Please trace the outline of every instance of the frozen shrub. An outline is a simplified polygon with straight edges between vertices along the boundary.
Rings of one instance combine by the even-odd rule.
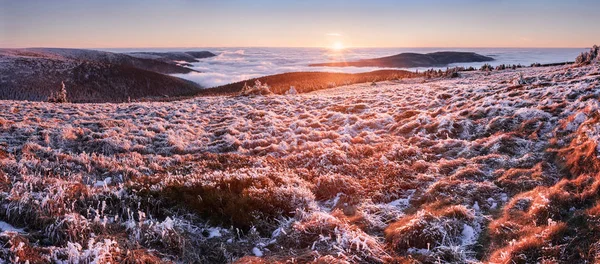
[[[344,222],[326,213],[320,212],[303,212],[296,216],[297,221],[293,223],[290,229],[286,231],[287,235],[278,240],[278,245],[282,245],[285,248],[298,248],[312,251],[317,256],[333,256],[337,261],[354,259],[352,262],[365,263],[383,263],[388,257],[384,250],[383,245],[376,240],[359,229]],[[315,256],[307,256],[311,261]]]
[[[453,206],[443,210],[435,211],[421,210],[413,215],[407,216],[394,223],[390,224],[385,231],[385,236],[387,241],[393,249],[400,253],[405,254],[409,248],[424,249],[432,249],[440,246],[459,245],[461,244],[460,240],[465,224],[469,224],[473,221],[474,217],[471,212],[462,206]]]
[[[486,64],[483,65],[480,69],[480,71],[491,71],[495,68],[491,65],[486,63]]]
[[[591,51],[581,53],[575,60],[575,64],[579,65],[583,65],[590,64],[596,62],[598,62],[598,56],[600,51],[600,47],[596,45],[595,45],[589,50]]]
[[[149,250],[145,249],[133,249],[131,250],[127,250],[126,256],[124,258],[122,263],[133,264],[143,264],[141,263],[148,264],[162,263],[165,261],[153,254]]]
[[[345,175],[337,174],[326,174],[318,177],[312,180],[315,184],[315,189],[314,193],[317,199],[322,200],[326,199],[330,199],[334,197],[340,193],[353,196],[357,194],[361,189],[358,181],[351,177]]]
[[[87,241],[90,235],[91,231],[90,224],[86,218],[76,213],[72,213],[60,218],[53,224],[49,225],[46,229],[47,236],[54,242],[57,244],[65,244],[68,242],[72,242],[83,243]]]
[[[185,236],[186,232],[182,226],[190,223],[183,223],[179,218],[172,219],[171,217],[167,217],[162,222],[150,220],[144,221],[139,228],[139,230],[135,230],[133,226],[130,226],[130,233],[139,232],[141,244],[151,248],[160,248],[164,252],[168,252],[175,255],[180,255],[184,252],[186,244],[191,244]]]
[[[294,86],[290,86],[290,88],[286,93],[286,95],[297,95],[298,93]]]
[[[340,210],[335,210],[331,213],[339,219],[347,222],[359,228],[369,234],[375,234],[382,233],[385,228],[392,222],[397,220],[404,216],[403,210],[404,209],[404,204],[400,204],[400,202],[392,204],[376,204],[371,201],[367,200],[358,205],[354,214],[348,215]]]
[[[87,247],[85,250],[79,243],[68,243],[68,261],[72,263],[118,263],[123,253],[120,248],[118,242],[112,239],[104,239],[97,242],[93,237],[87,242]]]
[[[416,198],[415,204],[427,204],[435,208],[443,208],[450,205],[460,205],[472,207],[475,203],[481,208],[479,209],[486,211],[494,208],[494,204],[495,202],[497,207],[500,202],[501,190],[498,186],[488,181],[478,182],[468,180],[453,180],[446,178],[431,185],[422,196]]]
[[[523,74],[521,71],[518,76],[519,77],[515,79],[514,84],[517,85],[527,85],[528,83],[526,79],[524,79]]]
[[[309,208],[315,198],[305,182],[299,179],[292,174],[281,174],[274,172],[258,176],[255,171],[239,171],[231,173],[214,173],[207,175],[190,175],[169,183],[160,191],[160,195],[169,199],[172,203],[179,204],[196,212],[201,216],[209,218],[217,224],[226,226],[231,225],[244,230],[248,230],[253,226],[257,227],[261,232],[269,232],[278,217],[292,216],[297,209]]]
[[[491,244],[490,249],[495,250],[490,260],[502,262],[510,261],[523,262],[530,262],[537,259],[548,259],[559,258],[563,260],[580,260],[594,257],[593,249],[595,241],[599,239],[597,228],[598,220],[596,207],[588,208],[597,203],[599,197],[600,183],[597,178],[587,175],[582,175],[572,180],[564,179],[549,187],[539,187],[531,191],[515,196],[504,209],[501,217],[491,222],[489,226],[489,232]],[[578,245],[575,248],[569,245]]]
[[[548,164],[544,163],[539,163],[531,168],[513,168],[506,170],[499,170],[498,173],[502,173],[500,177],[495,181],[496,185],[504,189],[511,194],[515,194],[531,190],[538,186],[548,185],[554,183],[556,179],[552,175]]]
[[[576,64],[582,64],[586,63],[590,61],[588,57],[589,55],[587,53],[583,52],[579,55],[578,56],[575,61]]]
[[[11,263],[49,263],[51,259],[47,256],[44,256],[42,249],[34,245],[25,237],[15,232],[10,231],[8,232],[4,232],[0,233],[0,260],[7,261]]]
[[[597,135],[600,134],[598,124],[599,117],[595,118],[589,119],[580,125],[576,133],[577,137],[572,140],[568,146],[559,150],[558,153],[568,170],[574,175],[578,175],[584,173],[595,173],[600,172],[600,159],[598,159],[598,146]]]
[[[555,223],[551,225],[539,228],[530,235],[520,239],[510,241],[508,246],[497,250],[490,256],[490,262],[495,263],[532,263],[542,261],[542,262],[555,263],[561,256],[561,249],[559,246],[555,246],[561,237],[565,227],[565,223]]]
[[[269,86],[265,83],[266,84],[262,84],[259,80],[256,80],[254,86],[252,87],[248,86],[245,84],[240,93],[240,95],[244,96],[255,95],[267,95],[272,94],[272,93]]]
[[[442,69],[435,71],[437,70],[431,69],[427,70],[422,74],[427,78],[456,78],[460,77],[459,71],[466,71],[464,67],[454,67],[452,68],[448,68],[444,71],[440,70]]]
[[[64,83],[65,82],[61,82],[61,90],[55,94],[56,93],[52,92],[48,100],[49,102],[54,103],[66,103],[68,102],[67,98],[67,94],[66,87]]]

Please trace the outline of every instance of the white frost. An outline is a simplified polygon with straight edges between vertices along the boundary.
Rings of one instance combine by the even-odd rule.
[[[255,247],[252,250],[252,252],[255,256],[260,257],[264,256],[263,255],[263,253],[259,248]]]
[[[14,227],[14,226],[3,221],[0,221],[0,231],[4,232],[5,231],[9,231],[20,233],[25,233],[25,231],[23,229]]]
[[[477,240],[478,235],[474,228],[469,225],[465,224],[463,226],[463,230],[461,234],[462,235],[461,240],[461,244],[464,246],[466,246],[474,244]]]

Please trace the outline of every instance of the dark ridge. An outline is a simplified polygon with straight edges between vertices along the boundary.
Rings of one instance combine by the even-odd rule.
[[[138,58],[124,54],[93,50],[75,49],[51,48],[28,48],[20,51],[24,52],[41,53],[40,56],[51,56],[80,61],[86,61],[107,64],[111,64],[130,67],[166,74],[183,74],[192,72],[196,72],[195,70],[164,61],[151,58]]]
[[[191,63],[200,61],[200,59],[208,58],[218,56],[212,52],[206,51],[186,51],[184,52],[138,52],[126,53],[127,55],[138,58],[159,60],[165,62],[172,64],[180,64],[183,62]]]
[[[557,66],[570,65],[576,62],[561,62],[559,63],[554,63],[540,64],[539,68],[540,67],[546,67]]]
[[[392,56],[348,62],[337,62],[327,63],[311,64],[308,66],[343,67],[351,66],[356,67],[379,67],[400,68],[423,67],[439,67],[446,66],[453,63],[480,62],[493,61],[493,58],[470,52],[437,52],[433,53],[424,54],[414,53],[404,53]]]
[[[96,56],[92,59],[71,59],[79,56],[71,54],[64,56],[54,52],[45,52],[40,49],[34,50],[0,50],[0,100],[16,100],[47,101],[52,93],[57,93],[61,87],[61,82],[65,83],[68,101],[80,103],[126,102],[143,98],[158,98],[194,95],[203,88],[192,82],[152,71],[134,67],[127,63],[122,64],[104,63],[106,61],[115,61],[112,54],[108,54],[108,58],[100,58]],[[82,52],[86,55],[103,55],[103,53],[92,53]]]
[[[207,51],[188,51],[184,53],[191,55],[195,58],[200,59],[212,57],[218,56],[217,55],[211,52]]]

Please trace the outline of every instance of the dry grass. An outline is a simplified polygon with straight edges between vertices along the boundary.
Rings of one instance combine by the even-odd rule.
[[[289,90],[291,86],[294,86],[298,93],[305,93],[347,85],[363,83],[369,83],[418,77],[419,75],[408,71],[394,70],[382,70],[365,73],[350,74],[346,73],[314,72],[295,72],[266,76],[226,85],[202,90],[199,95],[211,95],[234,94],[239,93],[245,84],[252,85],[258,80],[264,84],[269,85],[271,91],[276,94],[284,94]]]
[[[592,99],[599,81],[594,67],[524,69],[524,78],[533,82],[518,88],[509,86],[515,73],[500,71],[486,75],[472,71],[457,79],[432,80],[422,83],[420,79],[361,84],[294,96],[202,97],[170,103],[96,104],[65,104],[0,102],[0,216],[2,228],[17,230],[1,232],[0,259],[48,262],[89,262],[93,260],[132,263],[180,262],[185,263],[284,263],[288,262],[347,263],[524,262],[594,262],[600,251],[599,183],[596,146],[600,136],[595,114],[600,108]]]

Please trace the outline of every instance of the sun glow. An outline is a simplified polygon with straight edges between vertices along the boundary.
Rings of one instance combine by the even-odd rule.
[[[335,42],[331,47],[332,50],[339,51],[344,49],[345,48],[343,44],[344,43],[339,42]]]

